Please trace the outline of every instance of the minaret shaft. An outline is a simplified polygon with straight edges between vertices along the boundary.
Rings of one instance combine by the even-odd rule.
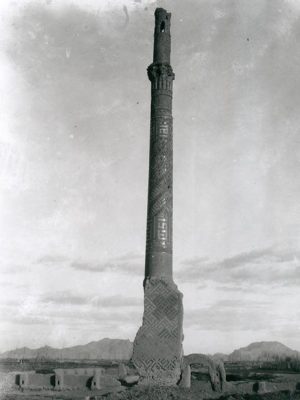
[[[150,141],[149,174],[148,195],[147,228],[146,258],[145,267],[145,279],[152,277],[159,277],[172,278],[172,230],[173,208],[173,147],[172,116],[172,90],[174,74],[170,65],[170,50],[171,46],[170,27],[171,14],[162,9],[157,9],[155,13],[155,22],[154,43],[153,62],[148,68],[148,76],[151,82],[151,118]]]

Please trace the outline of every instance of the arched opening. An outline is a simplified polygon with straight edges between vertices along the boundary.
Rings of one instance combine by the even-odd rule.
[[[162,21],[160,27],[160,32],[165,32],[165,21]]]

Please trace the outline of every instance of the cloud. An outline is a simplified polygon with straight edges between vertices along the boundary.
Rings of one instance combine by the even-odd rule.
[[[59,312],[56,310],[50,310],[37,312],[33,315],[24,315],[16,313],[13,315],[5,315],[2,319],[2,321],[14,324],[27,325],[62,325],[70,327],[71,326],[79,326],[83,324],[87,324],[92,325],[101,323],[101,328],[107,325],[113,324],[117,326],[121,323],[138,323],[138,321],[141,317],[141,312],[134,310],[124,312],[97,310],[83,310],[77,309],[76,311],[72,310],[66,310],[62,311],[60,308]]]
[[[36,262],[38,264],[59,264],[63,262],[67,261],[67,259],[65,256],[59,255],[46,255],[44,256],[39,258]]]
[[[253,311],[245,313],[239,310],[227,310],[222,312],[213,307],[208,309],[191,311],[187,311],[184,317],[184,324],[186,328],[198,328],[199,330],[218,331],[227,331],[260,330],[267,329],[266,314],[260,315]]]
[[[275,326],[279,324],[274,315],[270,301],[253,300],[249,301],[244,299],[234,300],[226,299],[228,300],[218,301],[210,306],[197,309],[186,310],[184,317],[184,324],[187,328],[194,327],[198,327],[202,330],[214,330],[225,331],[265,329],[270,328],[270,324]]]
[[[53,292],[55,293],[48,294],[41,297],[40,301],[45,304],[66,305],[76,306],[81,305],[88,305],[93,306],[99,308],[115,308],[142,306],[141,299],[133,297],[116,296],[108,296],[104,297],[98,296],[89,296],[75,295],[70,293],[62,292]]]
[[[75,261],[75,262],[70,263],[70,267],[75,270],[81,271],[92,272],[96,272],[100,273],[105,272],[108,268],[108,264],[100,265],[100,264],[84,262],[79,262]]]
[[[53,266],[58,265],[61,269],[61,264],[74,270],[88,272],[96,273],[115,272],[138,275],[144,271],[144,255],[136,253],[125,253],[125,254],[116,256],[110,258],[105,261],[99,262],[87,260],[71,260],[71,259],[61,255],[45,255],[36,260],[34,264],[41,265],[45,265],[45,267]],[[17,273],[20,267],[15,268],[3,272],[12,273]]]
[[[264,249],[243,253],[218,261],[211,261],[201,258],[196,258],[182,263],[182,269],[179,273],[179,279],[183,282],[192,282],[196,280],[203,282],[211,281],[224,284],[225,283],[229,285],[228,290],[230,290],[230,284],[233,287],[240,284],[249,286],[254,285],[278,285],[283,286],[287,285],[296,286],[300,285],[300,252],[289,250],[276,250],[271,248]]]
[[[9,322],[14,324],[21,325],[51,325],[53,324],[53,320],[48,318],[47,316],[31,316],[27,317],[21,316],[14,316],[10,319],[7,319]]]
[[[20,271],[23,271],[27,268],[24,268],[24,266],[10,266],[6,268],[1,268],[1,274],[14,275],[16,275],[20,273]]]
[[[55,293],[48,295],[46,295],[41,298],[41,302],[47,304],[68,305],[76,305],[74,306],[89,304],[90,302],[88,297],[78,296],[70,294],[63,292],[58,292],[60,293]]]
[[[99,273],[108,272],[106,271],[114,272],[134,274],[135,275],[141,273],[144,267],[144,256],[137,254],[126,254],[123,256],[119,256],[115,258],[109,259],[107,262],[99,263],[84,261],[74,261],[70,263],[70,267],[75,270],[82,271]]]
[[[92,303],[96,305],[96,306],[107,307],[117,307],[115,308],[130,307],[135,306],[142,307],[142,300],[139,298],[134,297],[114,296],[109,296],[111,297],[100,298],[102,297],[94,298],[92,299]]]
[[[233,285],[229,283],[229,284],[225,286],[226,285],[220,285],[216,287],[217,290],[221,292],[231,292],[229,293],[236,292],[244,292],[245,288],[245,287],[241,285],[239,286],[233,286]],[[247,286],[247,292],[256,292],[257,290],[257,288],[255,287],[251,287]]]

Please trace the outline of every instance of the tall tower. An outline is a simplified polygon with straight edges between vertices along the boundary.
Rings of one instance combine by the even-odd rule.
[[[171,14],[161,8],[157,8],[155,12],[155,24],[153,62],[148,68],[148,76],[151,82],[151,119],[147,222],[147,233],[144,290],[144,307],[143,324],[135,337],[132,360],[141,377],[141,384],[176,385],[180,379],[182,362],[182,342],[183,338],[182,327],[183,316],[182,295],[173,281],[172,272],[172,250],[173,186],[173,140],[172,117],[172,90],[174,75],[170,62],[171,39],[170,32],[170,26]]]
[[[173,147],[172,116],[172,91],[173,81],[175,77],[170,62],[171,39],[170,32],[170,24],[171,14],[158,7],[155,12],[155,20],[154,43],[153,62],[148,68],[148,76],[151,82],[151,123],[150,146],[149,176],[148,195],[147,232],[145,275],[145,279],[152,277],[159,277],[172,278],[172,225],[173,203],[172,199],[173,193]]]

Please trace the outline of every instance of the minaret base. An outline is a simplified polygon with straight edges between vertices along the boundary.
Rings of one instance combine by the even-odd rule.
[[[132,361],[140,376],[139,384],[148,385],[175,386],[179,382],[181,375],[183,352],[182,346],[183,336],[183,315],[182,294],[172,280],[161,278],[149,278],[145,280],[144,295],[144,306],[143,325],[138,331],[134,343]]]

